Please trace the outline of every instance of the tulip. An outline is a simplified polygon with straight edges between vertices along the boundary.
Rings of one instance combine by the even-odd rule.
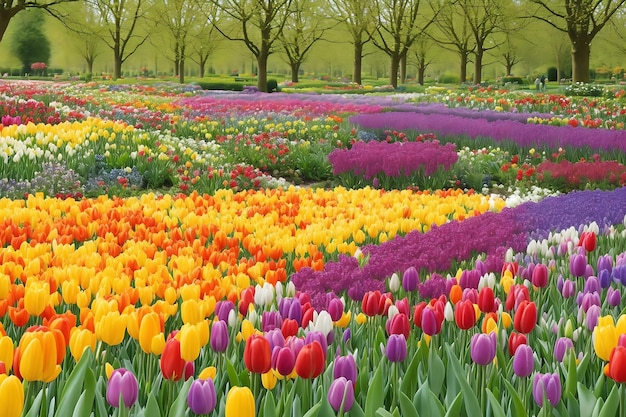
[[[234,305],[232,301],[226,300],[221,300],[216,303],[215,310],[214,314],[217,316],[219,321],[229,322],[228,321],[230,311],[234,311]]]
[[[297,321],[298,325],[300,325],[302,320],[302,306],[300,300],[297,298],[284,298],[280,300],[278,309],[281,315],[285,319],[292,319]]]
[[[127,315],[122,315],[117,311],[111,311],[101,317],[95,324],[95,333],[97,338],[110,346],[114,346],[119,344],[123,341],[126,332],[128,317]]]
[[[531,347],[527,345],[520,345],[517,349],[513,358],[513,370],[516,376],[523,378],[527,377],[531,375],[534,369],[534,362],[533,351]]]
[[[606,375],[613,379],[617,383],[626,383],[626,347],[621,345],[617,345],[611,352],[606,370],[605,371]]]
[[[11,370],[12,365],[14,358],[14,345],[12,339],[8,336],[0,336],[0,360],[5,366],[4,374]]]
[[[610,288],[611,280],[611,274],[608,270],[604,269],[598,272],[598,279],[600,283],[601,288],[606,289],[606,288]]]
[[[394,362],[400,362],[404,361],[407,355],[407,345],[406,338],[401,334],[391,334],[388,340],[386,347],[385,354],[389,361]]]
[[[229,391],[226,398],[225,409],[225,417],[255,417],[256,413],[255,406],[255,400],[252,391],[247,387],[243,387],[233,386]]]
[[[285,319],[283,322],[281,329],[284,338],[286,338],[290,336],[295,336],[298,334],[299,328],[298,322],[294,319]]]
[[[355,360],[353,355],[349,354],[345,356],[339,356],[335,358],[333,372],[333,378],[336,379],[340,377],[343,377],[348,380],[353,382],[353,384],[356,384],[357,373],[357,369]]]
[[[251,335],[246,341],[244,352],[244,362],[248,371],[255,373],[262,374],[270,370],[271,366],[271,349],[269,341],[264,337],[260,335]]]
[[[261,380],[262,384],[265,389],[270,390],[274,389],[277,383],[278,379],[276,373],[273,369],[269,369],[271,370],[263,374],[261,374]]]
[[[25,332],[22,337],[14,358],[14,368],[15,374],[28,381],[36,381],[49,382],[55,379],[59,374],[61,370],[59,365],[62,361],[65,354],[66,348],[62,334],[58,331],[49,331],[44,326],[39,329]],[[55,338],[55,332],[58,334]]]
[[[472,337],[470,348],[470,354],[473,361],[478,364],[483,366],[489,364],[495,358],[497,345],[497,336],[494,332],[487,334],[482,333],[476,334]]]
[[[304,340],[304,345],[309,344],[313,342],[313,341],[317,341],[321,346],[325,356],[326,354],[328,349],[328,345],[327,338],[324,334],[318,331],[312,331],[307,333]]]
[[[196,299],[188,299],[183,301],[180,306],[181,318],[184,324],[196,324],[204,319],[204,314],[202,304]]]
[[[114,370],[107,384],[106,395],[107,402],[114,407],[119,407],[123,404],[129,410],[138,398],[138,382],[134,374],[130,371],[124,368],[119,368]]]
[[[372,317],[379,314],[382,314],[382,311],[379,311],[379,307],[380,303],[382,297],[380,291],[371,291],[365,293],[362,299],[361,309],[366,315]]]
[[[531,278],[532,284],[536,287],[540,288],[544,288],[548,283],[548,269],[546,265],[541,263],[541,264],[536,264],[532,272],[532,276]]]
[[[354,386],[350,381],[343,377],[339,377],[334,380],[329,387],[328,396],[328,400],[333,410],[338,411],[342,410],[347,413],[352,408],[354,401]]]
[[[456,323],[459,328],[463,330],[467,330],[471,328],[475,325],[476,321],[476,313],[472,302],[468,300],[464,300],[456,304],[454,314]]]
[[[575,295],[576,291],[576,284],[573,280],[568,279],[563,282],[563,287],[561,291],[563,297],[566,298],[571,298]]]
[[[284,347],[285,341],[284,337],[279,329],[273,329],[265,334],[265,337],[268,341],[270,345],[270,352],[272,352],[275,347]]]
[[[323,372],[325,364],[325,353],[321,345],[318,341],[313,341],[302,348],[296,357],[295,370],[298,376],[302,378],[309,379],[318,377]]]
[[[505,310],[510,311],[514,310],[524,301],[529,301],[530,299],[529,295],[528,288],[523,285],[516,285],[512,286],[507,296],[505,303]]]
[[[322,309],[316,317],[314,317],[312,330],[321,332],[324,336],[328,336],[333,330],[333,321],[328,311]]]
[[[177,336],[180,340],[181,358],[188,362],[193,361],[199,356],[201,347],[200,336],[198,326],[188,323],[183,325]]]
[[[267,332],[274,329],[280,329],[282,325],[283,320],[279,312],[275,311],[266,311],[262,313],[261,319],[261,323],[263,332]]]
[[[276,369],[279,374],[283,376],[287,376],[292,373],[295,365],[296,356],[293,350],[289,347],[276,347],[272,352],[272,368]]]
[[[591,252],[595,250],[597,241],[596,234],[590,231],[588,232],[583,232],[580,236],[579,242],[578,245],[579,246],[583,247],[587,252]]]
[[[611,255],[603,255],[598,257],[597,266],[598,273],[606,269],[609,274],[612,272],[613,266],[613,259]]]
[[[393,293],[395,293],[399,290],[401,283],[400,284],[400,279],[397,273],[393,273],[389,279],[388,286],[389,290]]]
[[[156,312],[150,312],[142,317],[139,327],[139,341],[141,349],[146,353],[160,355],[163,351],[165,344],[164,330],[161,318]]]
[[[431,308],[426,308],[422,310],[421,321],[422,329],[425,334],[429,336],[433,336],[437,334],[441,331],[443,320],[443,313],[438,310]]]
[[[402,279],[402,287],[405,292],[411,292],[417,290],[420,280],[419,275],[415,267],[412,266],[404,271]]]
[[[24,308],[33,316],[38,316],[42,314],[50,301],[50,290],[48,282],[42,282],[34,280],[29,280],[26,286],[24,296]]]
[[[170,380],[178,381],[182,378],[185,370],[186,362],[181,355],[181,342],[172,336],[166,343],[160,361],[160,367],[164,378]]]
[[[573,342],[570,338],[566,337],[561,337],[555,342],[554,349],[554,354],[555,358],[558,362],[562,362],[568,350],[574,350]]]
[[[582,277],[585,275],[587,263],[587,259],[585,255],[581,254],[572,254],[570,257],[570,271],[573,276],[578,277]]]
[[[496,309],[495,298],[494,293],[492,288],[488,287],[483,287],[480,291],[478,295],[478,304],[479,308],[483,313],[494,312]]]
[[[533,379],[533,397],[536,403],[541,407],[543,406],[544,395],[546,397],[553,408],[560,402],[562,392],[561,383],[558,373],[553,374],[549,373],[544,374],[536,373]]]
[[[202,379],[194,380],[190,387],[187,397],[187,403],[190,410],[196,414],[209,414],[214,410],[217,404],[217,396],[215,387],[212,379]]]
[[[20,417],[24,407],[24,389],[22,384],[18,377],[14,375],[8,376],[4,373],[0,373],[0,402],[2,409],[2,413],[3,417]]]
[[[213,366],[208,366],[201,371],[198,376],[198,379],[210,379],[214,380],[217,374],[217,368]]]
[[[70,352],[74,358],[76,362],[78,362],[86,349],[90,349],[92,353],[95,352],[97,342],[96,337],[94,333],[88,329],[73,328],[70,337],[69,348],[70,346]]]
[[[612,307],[616,307],[621,304],[621,293],[619,289],[614,289],[610,286],[607,291],[606,298],[608,304]]]
[[[327,310],[333,322],[340,320],[344,312],[345,307],[341,299],[337,298],[332,298],[329,302]]]
[[[211,328],[210,341],[210,345],[214,352],[225,352],[227,349],[230,341],[227,323],[224,321],[220,320],[213,323]]]
[[[408,317],[404,314],[399,313],[395,315],[390,319],[386,323],[386,330],[388,335],[395,334],[403,334],[406,340],[408,339],[410,330],[410,322]]]
[[[508,341],[509,353],[512,357],[513,356],[520,345],[523,345],[527,343],[527,339],[525,334],[520,333],[512,332],[510,336]]]
[[[591,332],[594,329],[598,322],[598,320],[601,314],[601,308],[597,305],[593,305],[588,308],[588,309],[585,316],[585,322],[587,327]]]
[[[514,327],[518,332],[526,334],[531,332],[534,328],[537,322],[537,308],[535,303],[527,301],[522,301],[518,307],[515,313],[514,320]]]

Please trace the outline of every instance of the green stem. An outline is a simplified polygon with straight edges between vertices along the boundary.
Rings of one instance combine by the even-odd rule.
[[[623,384],[619,384],[620,402],[620,417],[626,417],[626,408],[625,410],[626,404],[626,392]]]

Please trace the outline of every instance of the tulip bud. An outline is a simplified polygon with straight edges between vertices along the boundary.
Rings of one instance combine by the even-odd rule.
[[[389,279],[388,287],[390,292],[394,293],[398,292],[399,289],[401,284],[400,279],[397,273],[393,273]]]
[[[354,385],[344,377],[339,377],[331,383],[328,394],[328,400],[333,410],[340,411],[343,405],[343,411],[348,412],[352,408],[354,401]]]
[[[129,410],[137,400],[138,396],[138,382],[134,374],[130,371],[124,368],[120,368],[115,370],[114,370],[107,384],[106,394],[107,402],[112,406],[117,408],[123,405]]]
[[[193,413],[202,415],[211,413],[217,404],[217,396],[214,384],[212,379],[199,379],[192,382],[187,397],[187,403],[190,409]]]

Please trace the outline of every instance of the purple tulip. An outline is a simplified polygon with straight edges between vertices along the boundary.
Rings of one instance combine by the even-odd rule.
[[[497,337],[495,332],[487,334],[482,333],[476,334],[472,337],[470,348],[470,354],[473,361],[478,364],[485,366],[492,362],[496,355],[497,343]]]
[[[626,264],[619,264],[614,267],[611,274],[614,282],[619,283],[623,284],[621,285],[626,285]]]
[[[332,382],[329,388],[328,395],[328,400],[334,411],[340,411],[343,403],[343,411],[348,411],[352,408],[354,401],[354,385],[344,377],[339,377]]]
[[[564,282],[563,276],[560,273],[557,279],[557,282],[556,286],[558,291],[562,293]]]
[[[536,403],[541,407],[543,406],[544,394],[552,406],[555,407],[560,401],[562,392],[560,379],[558,373],[545,373],[547,374],[536,373],[533,379],[533,396]]]
[[[474,304],[478,304],[478,292],[476,288],[464,288],[462,292],[462,301],[469,300]]]
[[[480,281],[481,276],[479,271],[475,269],[471,270],[466,270],[462,271],[461,276],[459,279],[459,284],[463,289],[468,288],[472,288],[477,289]]]
[[[304,347],[305,343],[304,339],[297,337],[292,336],[287,338],[285,342],[285,347],[289,347],[294,353],[296,359],[301,349]]]
[[[610,287],[611,281],[611,274],[608,270],[604,269],[598,272],[598,279],[600,283],[601,288],[605,289]]]
[[[516,350],[513,359],[513,370],[516,376],[523,378],[527,377],[531,375],[534,369],[534,362],[533,351],[531,347],[525,344],[523,344],[518,346]]]
[[[532,276],[531,280],[533,285],[536,287],[541,288],[545,287],[548,283],[548,267],[544,264],[537,264],[534,268],[532,272]]]
[[[400,362],[404,361],[407,355],[407,343],[405,338],[403,334],[391,334],[387,342],[385,353],[389,361],[394,362]]]
[[[343,343],[346,343],[350,340],[351,336],[351,329],[348,327],[344,330],[342,339]]]
[[[573,280],[566,279],[563,284],[563,287],[561,292],[563,297],[566,298],[572,298],[576,293],[576,284]]]
[[[438,334],[441,330],[441,324],[437,318],[435,311],[431,308],[427,307],[422,310],[421,321],[422,331],[427,335],[432,336]]]
[[[415,291],[418,287],[420,280],[419,275],[415,267],[411,266],[404,271],[402,279],[402,288],[407,292]]]
[[[586,271],[587,261],[586,256],[581,254],[572,254],[570,257],[570,271],[573,276],[578,277],[583,277]]]
[[[621,294],[619,289],[613,289],[612,287],[608,287],[606,298],[608,303],[611,307],[616,307],[621,304]]]
[[[328,343],[327,336],[321,332],[319,331],[312,331],[308,333],[307,333],[304,340],[304,344],[306,345],[311,343],[316,340],[319,342],[325,355],[326,355],[328,347]]]
[[[558,362],[562,362],[568,350],[574,350],[573,342],[570,338],[566,337],[561,337],[555,342],[554,349],[554,357]]]
[[[613,266],[613,261],[611,255],[604,255],[599,257],[597,263],[597,267],[598,273],[603,270],[607,270],[609,274],[612,272]]]
[[[214,322],[211,328],[210,341],[210,345],[214,352],[225,352],[227,349],[230,341],[227,323],[221,320],[220,321]]]
[[[593,305],[601,306],[601,301],[600,296],[598,292],[595,292],[591,293],[584,293],[582,296],[579,304],[583,311],[587,312],[588,309]]]
[[[335,358],[334,366],[333,371],[333,378],[336,379],[340,377],[344,377],[348,380],[353,382],[353,384],[356,384],[357,373],[357,369],[355,361],[354,356],[349,354],[345,356],[339,356]]]
[[[226,300],[221,300],[216,303],[215,310],[215,314],[220,321],[228,322],[228,317],[231,310],[235,309],[233,302]]]
[[[302,308],[301,301],[297,298],[284,298],[280,300],[278,309],[281,315],[285,319],[292,319],[297,321],[299,325],[301,325],[302,313]]]
[[[189,390],[187,398],[187,403],[190,410],[196,414],[202,415],[211,413],[215,408],[217,404],[217,399],[216,390],[212,379],[209,378],[205,380],[199,379],[193,381]]]
[[[344,310],[344,306],[341,300],[337,298],[333,298],[329,301],[327,310],[330,316],[332,321],[338,321],[342,317]]]
[[[594,276],[589,276],[585,282],[584,288],[583,292],[588,293],[592,293],[597,292],[598,294],[601,290],[600,282],[599,282],[598,278]]]
[[[270,345],[270,352],[271,350],[272,352],[275,347],[284,347],[285,345],[285,340],[283,335],[280,329],[279,328],[277,329],[273,329],[265,333],[265,337],[268,341]]]
[[[280,312],[274,311],[267,311],[262,313],[261,320],[262,328],[263,332],[267,332],[274,329],[281,329],[282,325],[283,319]]]
[[[599,305],[592,305],[587,309],[585,316],[585,321],[587,328],[592,332],[597,325],[599,318],[601,315],[601,309]]]
[[[594,271],[592,266],[588,264],[587,264],[585,268],[585,272],[584,277],[587,278],[591,277],[591,276],[595,275],[595,271]]]
[[[276,346],[272,351],[271,364],[272,362],[272,368],[276,369],[280,375],[286,376],[291,374],[295,366],[296,356],[293,350],[289,347],[280,347]]]
[[[114,407],[119,407],[121,401],[128,410],[138,400],[138,382],[134,374],[130,371],[124,368],[118,368],[113,371],[107,385],[106,394],[106,398],[109,404]]]

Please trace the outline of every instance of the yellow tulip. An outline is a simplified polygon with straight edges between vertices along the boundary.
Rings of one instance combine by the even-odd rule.
[[[11,369],[13,361],[14,353],[14,347],[13,340],[8,336],[0,337],[0,361],[4,363],[7,374]]]
[[[507,312],[502,312],[500,315],[500,322],[502,323],[503,327],[508,329],[511,325],[512,323],[512,319],[509,313]]]
[[[198,299],[188,299],[183,301],[181,305],[181,318],[184,324],[195,324],[203,320],[204,316],[202,309],[201,303],[196,300]]]
[[[594,329],[592,338],[595,352],[598,357],[605,361],[609,360],[612,349],[617,346],[618,338],[619,336],[614,325],[610,324],[603,326],[596,326]]]
[[[109,363],[105,363],[105,373],[108,381],[110,378],[114,370],[113,366]]]
[[[69,343],[70,351],[76,362],[78,362],[86,349],[90,349],[93,352],[95,352],[96,346],[96,335],[90,329],[85,329],[73,328],[71,332],[70,339]]]
[[[24,299],[24,308],[33,316],[38,316],[43,312],[50,301],[50,293],[49,284],[46,282],[33,281],[29,280],[25,288]]]
[[[262,374],[261,377],[262,383],[264,388],[268,389],[266,390],[271,390],[275,387],[277,383],[277,379],[273,369],[271,369],[267,372]]]
[[[164,339],[164,336],[161,330],[161,322],[158,314],[154,312],[151,312],[142,317],[139,329],[139,342],[142,350],[147,353],[155,353],[152,348],[154,338],[159,336]],[[163,340],[163,345],[165,344],[165,340]]]
[[[108,313],[103,315],[95,324],[95,331],[97,339],[102,341],[110,346],[114,346],[119,344],[123,341],[127,326],[128,316],[122,315],[117,311],[111,311]]]
[[[351,319],[352,313],[351,311],[345,312],[345,310],[342,314],[341,318],[335,322],[334,321],[335,326],[339,327],[340,328],[344,328],[349,324]]]
[[[199,355],[201,347],[200,342],[200,335],[197,327],[193,325],[189,324],[185,324],[178,333],[177,336],[180,341],[181,358],[188,362],[194,361]]]
[[[229,391],[227,395],[225,407],[225,417],[256,417],[255,402],[252,391],[247,387],[240,387],[234,386]]]
[[[24,389],[22,384],[18,378],[14,375],[8,376],[4,374],[0,374],[0,404],[2,404],[2,413],[3,417],[20,417],[24,406]]]
[[[20,342],[20,360],[19,371],[25,381],[36,381],[49,382],[55,379],[59,374],[61,370],[60,366],[56,364],[57,358],[57,351],[56,342],[54,336],[51,332],[40,332],[41,334],[35,335],[31,333],[25,333]]]
[[[198,376],[198,379],[204,379],[202,380],[211,379],[215,379],[217,372],[217,368],[213,366],[210,366],[203,369]]]
[[[356,320],[357,324],[361,325],[367,322],[367,317],[364,313],[360,313],[356,316]]]

